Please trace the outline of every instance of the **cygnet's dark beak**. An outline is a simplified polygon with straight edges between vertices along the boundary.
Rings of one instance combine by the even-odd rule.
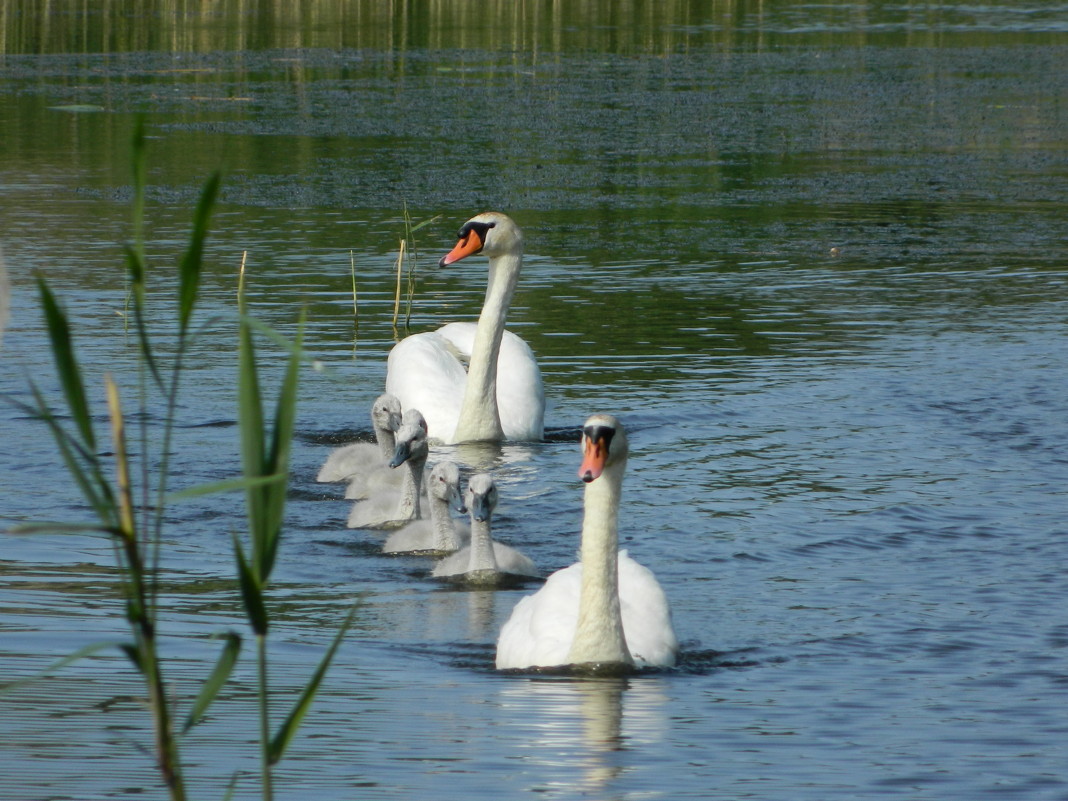
[[[396,444],[394,455],[389,464],[390,468],[395,468],[407,461],[411,454],[411,441],[402,441]]]
[[[486,496],[482,495],[474,495],[471,507],[471,514],[474,520],[479,522],[483,522],[489,519],[491,515],[491,509]]]

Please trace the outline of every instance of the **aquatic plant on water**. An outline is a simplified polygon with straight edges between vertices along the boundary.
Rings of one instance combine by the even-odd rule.
[[[143,237],[146,156],[143,124],[138,124],[133,139],[133,243],[126,249],[127,321],[138,349],[136,416],[123,411],[122,390],[109,374],[104,377],[111,438],[110,456],[98,435],[68,316],[46,280],[37,281],[63,400],[62,412],[54,411],[41,389],[31,381],[32,403],[18,405],[49,427],[69,472],[96,516],[94,523],[41,523],[21,527],[21,531],[103,532],[114,543],[126,621],[132,639],[121,643],[98,643],[83,649],[52,666],[47,672],[116,645],[142,677],[153,722],[155,761],[172,800],[179,801],[187,797],[180,738],[200,722],[230,676],[240,654],[243,639],[236,630],[223,633],[220,656],[201,683],[197,696],[185,702],[172,697],[158,643],[159,619],[166,611],[160,597],[166,504],[217,492],[242,490],[246,493],[248,526],[246,540],[234,535],[235,568],[244,612],[256,642],[262,796],[273,798],[272,768],[284,755],[312,701],[356,610],[350,610],[317,668],[280,725],[272,729],[268,691],[268,637],[271,619],[268,589],[282,534],[290,448],[295,418],[304,315],[291,344],[247,315],[242,282],[239,292],[237,391],[242,477],[171,494],[168,485],[171,448],[185,355],[196,335],[192,329],[209,221],[221,180],[216,173],[207,181],[195,211],[189,245],[178,265],[175,344],[171,349],[156,346],[165,333],[147,315],[148,274]],[[272,420],[265,417],[253,335],[256,329],[287,345],[289,356]],[[161,397],[166,409],[159,432],[150,430],[149,403]],[[129,456],[127,420],[135,420],[139,461]],[[232,795],[237,773],[227,793]]]

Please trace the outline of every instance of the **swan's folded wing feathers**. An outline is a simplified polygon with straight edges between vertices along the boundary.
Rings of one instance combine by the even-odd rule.
[[[467,375],[463,366],[450,351],[449,343],[438,331],[408,336],[391,349],[387,362],[386,391],[398,397],[404,409],[417,408],[426,418],[429,438],[447,441],[452,438],[459,415]]]
[[[540,370],[529,345],[518,336],[505,330],[498,359],[499,378],[497,388],[498,410],[506,439],[523,441],[538,440],[543,437],[544,415],[544,392]]]
[[[629,557],[625,550],[619,553],[619,577],[621,613],[628,648],[637,665],[671,666],[675,664],[678,645],[672,622],[670,608],[666,595],[652,571]]]
[[[574,564],[551,575],[539,591],[520,600],[502,629],[498,641],[497,668],[513,669],[566,664],[577,623],[578,600],[581,582],[581,564]]]

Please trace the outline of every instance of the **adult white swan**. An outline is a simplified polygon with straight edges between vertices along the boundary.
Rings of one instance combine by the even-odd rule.
[[[478,323],[451,323],[436,331],[408,336],[390,351],[385,390],[399,398],[404,408],[416,407],[426,416],[431,438],[446,443],[474,441],[536,441],[543,436],[544,396],[540,371],[528,344],[503,328],[522,265],[523,240],[521,231],[508,216],[494,211],[477,215],[462,226],[456,246],[438,264],[442,267],[481,252],[489,258],[489,275],[484,305]]]
[[[500,632],[495,665],[501,669],[574,665],[673,666],[679,649],[666,596],[652,572],[617,550],[619,498],[629,445],[622,423],[610,415],[598,414],[587,419],[582,434],[583,461],[578,474],[586,484],[580,562],[552,574],[538,592],[521,600]]]

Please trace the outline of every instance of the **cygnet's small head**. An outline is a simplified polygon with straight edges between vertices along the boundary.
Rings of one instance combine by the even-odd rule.
[[[583,460],[577,474],[583,482],[589,483],[600,477],[606,468],[619,464],[625,463],[628,452],[628,442],[624,426],[616,417],[606,414],[595,414],[587,419],[582,430],[581,446],[583,453]]]
[[[428,433],[428,425],[422,413],[418,409],[410,408],[404,411],[401,424],[421,427],[425,433]]]
[[[390,468],[395,468],[406,462],[418,463],[425,462],[428,455],[429,449],[425,425],[414,425],[406,421],[409,416],[405,412],[405,421],[396,434],[396,444],[393,458],[389,464]]]
[[[474,521],[483,522],[490,519],[498,501],[498,492],[493,478],[488,474],[483,473],[472,476],[469,480],[465,498],[466,504]]]
[[[485,212],[468,220],[461,228],[458,234],[458,241],[451,251],[439,260],[439,267],[447,266],[477,253],[482,253],[491,258],[504,254],[521,254],[523,246],[522,230],[506,215],[499,212]]]
[[[379,396],[372,405],[371,417],[373,426],[377,429],[395,432],[399,429],[402,423],[402,413],[400,401],[393,395],[387,393]]]
[[[458,466],[454,462],[448,461],[438,462],[431,472],[428,492],[434,497],[443,501],[460,513],[466,513],[467,510],[461,498],[459,486],[460,482],[460,474]]]

